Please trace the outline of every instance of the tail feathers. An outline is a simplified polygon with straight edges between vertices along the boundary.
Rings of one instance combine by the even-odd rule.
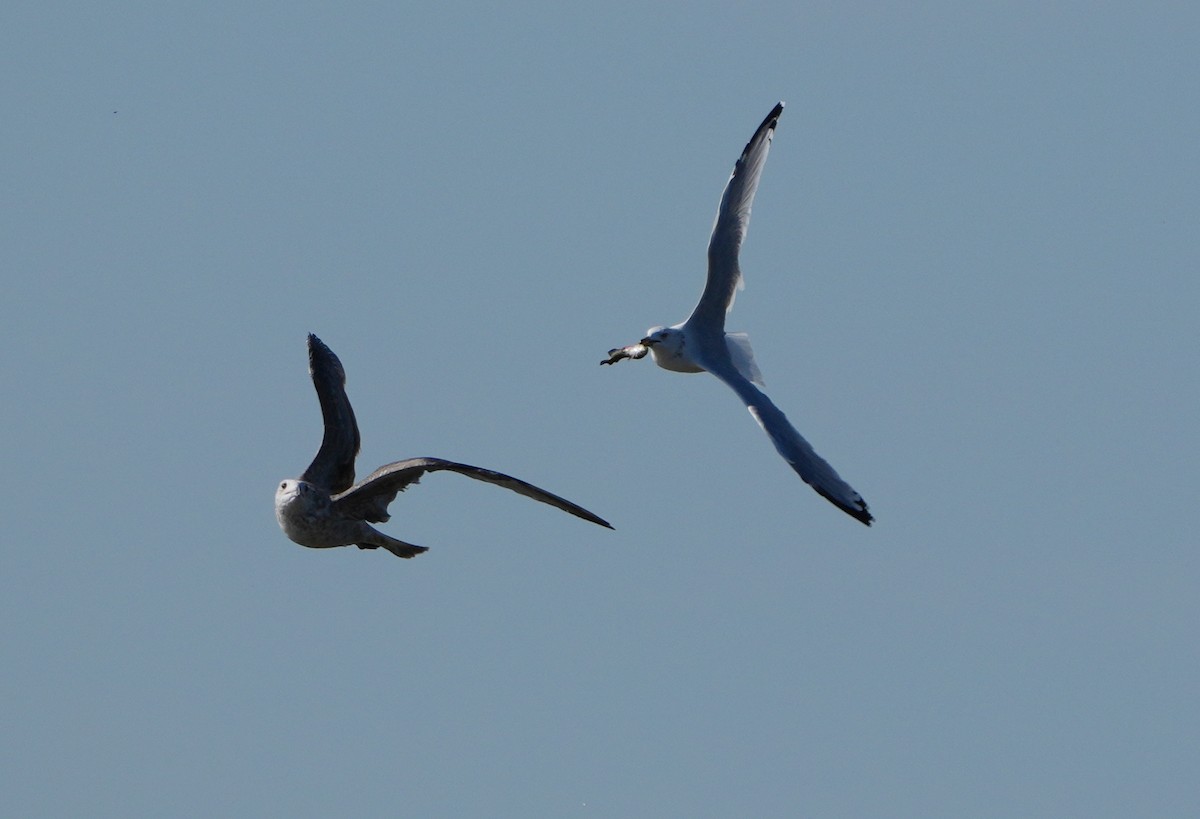
[[[761,387],[765,387],[764,379],[756,363],[748,334],[744,333],[727,333],[725,336],[727,348],[734,366],[744,378]]]
[[[400,558],[409,559],[429,550],[428,548],[407,543],[378,532],[373,532],[373,541],[356,543],[360,549],[370,549],[383,548]]]

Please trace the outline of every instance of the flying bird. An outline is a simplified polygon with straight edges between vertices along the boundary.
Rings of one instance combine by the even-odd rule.
[[[600,363],[610,365],[625,359],[639,359],[651,354],[656,364],[667,370],[690,373],[709,372],[729,386],[739,396],[779,452],[803,480],[834,505],[868,526],[873,519],[863,498],[816,452],[761,389],[763,381],[746,334],[725,332],[725,316],[733,306],[735,295],[744,285],[738,259],[740,247],[746,235],[753,201],[784,103],[779,102],[761,124],[736,163],[720,201],[708,248],[707,280],[700,300],[686,321],[669,327],[652,327],[638,344],[609,350],[609,357]]]
[[[281,529],[293,542],[313,549],[355,545],[362,549],[383,548],[401,558],[412,558],[428,548],[400,541],[368,525],[389,521],[388,506],[399,493],[417,482],[424,473],[446,470],[498,485],[611,529],[611,524],[576,504],[516,478],[495,471],[431,457],[405,459],[378,468],[359,483],[354,484],[355,460],[360,448],[360,435],[355,416],[345,391],[345,372],[339,359],[317,336],[308,334],[309,370],[320,403],[324,425],[323,439],[315,458],[299,479],[282,480],[275,493],[275,513]]]

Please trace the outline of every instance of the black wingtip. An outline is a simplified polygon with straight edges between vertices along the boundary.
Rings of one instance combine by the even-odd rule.
[[[837,499],[821,489],[817,489],[819,494],[847,514],[869,527],[875,519],[869,511],[865,502],[860,499],[859,503],[853,506],[848,505]]]
[[[849,515],[870,528],[874,519],[870,513],[865,507],[861,508],[850,507],[840,504],[835,504],[841,509]]]
[[[760,126],[760,130],[767,128],[773,130],[776,126],[785,106],[785,102],[779,101],[765,119]]]
[[[860,500],[859,504],[852,507],[839,503],[835,502],[836,505],[852,517],[869,527],[874,520],[866,505],[865,501]]]
[[[307,346],[309,357],[310,367],[321,350],[328,352],[329,348],[315,334],[310,332],[307,336]]]
[[[318,336],[311,332],[307,335],[310,372],[316,372],[318,368],[318,359],[324,359],[333,365],[335,370],[344,382],[345,377],[344,370],[338,357]]]
[[[559,507],[578,517],[587,521],[604,527],[613,530],[614,528],[609,522],[586,509],[575,504],[565,501],[566,507]]]
[[[739,166],[745,161],[753,146],[764,137],[769,141],[772,137],[785,104],[781,100],[771,111],[762,122],[746,145],[738,161]]]
[[[576,507],[577,511],[572,511],[576,516],[593,523],[602,526],[611,530],[616,530],[609,522],[581,507]]]

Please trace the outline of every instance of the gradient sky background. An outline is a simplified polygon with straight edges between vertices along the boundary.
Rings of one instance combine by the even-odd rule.
[[[1200,813],[1200,672],[1197,531],[1200,283],[1200,7],[1187,3],[652,4],[130,3],[8,3],[2,16],[3,356],[2,788],[9,816],[1182,816]],[[645,361],[599,368],[605,350],[687,316],[703,283],[705,245],[721,189],[742,146],[778,99],[786,102],[742,256],[747,282],[728,327],[750,332],[773,399],[870,504],[878,523],[863,528],[800,483],[730,391],[711,377],[670,374]],[[577,501],[614,522],[612,532],[458,475],[434,475],[396,501],[388,532],[433,549],[412,562],[378,552],[306,550],[285,540],[272,515],[275,483],[305,468],[321,437],[303,341],[313,330],[342,357],[365,441],[358,474],[401,456],[435,455],[507,471]]]

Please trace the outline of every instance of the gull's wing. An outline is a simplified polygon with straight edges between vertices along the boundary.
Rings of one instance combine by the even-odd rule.
[[[863,498],[837,474],[833,467],[820,457],[788,420],[782,411],[760,390],[728,363],[705,368],[733,389],[743,401],[752,415],[768,435],[780,455],[789,463],[799,476],[822,496],[851,516],[869,526],[873,519]]]
[[[688,321],[690,325],[723,331],[725,315],[732,307],[736,291],[742,287],[742,277],[738,261],[739,250],[747,231],[753,201],[771,144],[773,133],[785,104],[780,101],[764,120],[744,149],[734,168],[721,199],[709,243],[707,281],[700,299]]]
[[[419,478],[427,472],[450,470],[474,479],[491,483],[553,506],[581,518],[608,528],[613,528],[608,522],[585,509],[567,500],[514,477],[487,469],[436,458],[412,458],[382,466],[354,487],[333,499],[334,510],[346,516],[373,522],[383,522],[389,519],[387,508],[397,493],[418,482]]]
[[[315,335],[309,333],[308,344],[310,373],[320,402],[324,425],[323,440],[317,455],[301,477],[302,480],[324,488],[332,494],[343,492],[354,483],[354,462],[360,446],[360,435],[352,408],[345,392],[345,372],[337,356]]]

